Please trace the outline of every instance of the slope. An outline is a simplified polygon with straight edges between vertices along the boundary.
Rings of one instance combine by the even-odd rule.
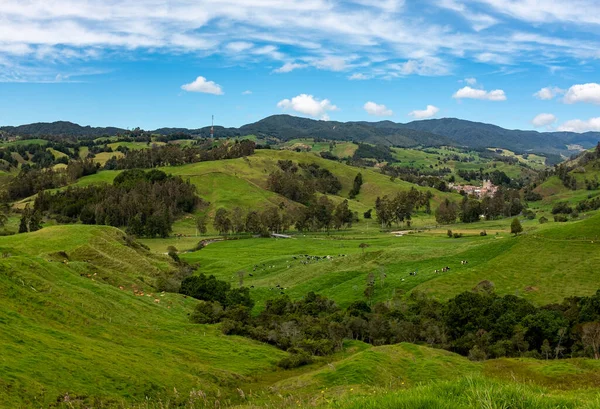
[[[187,318],[195,302],[175,294],[158,294],[152,288],[155,274],[174,267],[163,257],[153,256],[143,249],[122,239],[123,233],[114,228],[83,226],[50,227],[34,233],[0,238],[0,286],[2,293],[0,300],[0,347],[3,352],[0,364],[0,406],[13,408],[28,407],[48,407],[64,400],[67,395],[72,404],[88,407],[120,407],[147,399],[151,401],[173,397],[174,388],[186,396],[194,389],[216,397],[217,389],[226,398],[243,382],[251,381],[258,372],[269,372],[284,353],[273,348],[236,337],[225,337],[214,327],[190,324]]]

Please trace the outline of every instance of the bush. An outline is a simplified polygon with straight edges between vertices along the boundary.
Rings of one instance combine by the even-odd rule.
[[[308,353],[304,352],[300,352],[298,353],[294,353],[280,360],[276,365],[284,369],[291,369],[295,368],[309,364],[313,362],[312,357]]]
[[[480,236],[487,236],[487,232],[484,230],[480,232]]]
[[[452,230],[447,230],[447,235],[450,239],[451,238],[453,237],[453,233]]]
[[[213,324],[219,322],[223,314],[223,308],[220,303],[216,302],[200,302],[195,308],[190,318],[192,322],[200,324]]]
[[[552,214],[556,215],[557,214],[568,214],[572,213],[573,209],[565,202],[559,202],[554,205],[552,209]]]
[[[542,224],[544,224],[548,222],[548,219],[544,216],[543,216],[539,219],[539,223]]]
[[[468,359],[472,361],[482,361],[486,359],[487,359],[487,355],[484,350],[483,350],[476,345],[470,350],[469,349]]]
[[[554,221],[557,222],[567,222],[568,220],[568,219],[565,215],[559,214],[554,216]]]
[[[462,233],[454,233],[453,236],[455,238],[460,238],[462,237]]]

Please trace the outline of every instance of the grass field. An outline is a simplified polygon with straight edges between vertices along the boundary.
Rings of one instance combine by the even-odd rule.
[[[401,237],[380,233],[374,228],[369,232],[361,233],[355,230],[343,235],[297,235],[292,239],[252,239],[230,240],[214,243],[199,251],[181,255],[185,260],[200,264],[200,271],[214,275],[233,284],[237,283],[237,272],[243,270],[250,274],[245,281],[258,301],[259,309],[267,299],[275,297],[277,283],[292,297],[301,297],[310,291],[316,291],[334,299],[341,305],[345,306],[362,296],[368,274],[374,272],[378,277],[382,267],[387,275],[383,284],[378,283],[374,298],[380,302],[415,289],[425,291],[441,299],[447,299],[460,292],[470,290],[483,280],[493,281],[499,294],[517,294],[539,304],[561,301],[565,297],[573,295],[590,295],[600,288],[594,266],[600,261],[600,214],[586,220],[567,224],[551,223],[541,226],[535,221],[522,221],[527,233],[516,238],[508,234],[510,219],[499,224],[482,222],[472,226],[447,226],[465,235],[459,239],[447,239],[444,228]],[[187,242],[163,241],[160,246],[163,252],[170,243],[180,250],[186,250],[188,245],[196,242],[195,237]],[[313,256],[331,256],[331,259],[303,264],[305,254]],[[451,267],[451,272],[438,275],[433,271],[446,266]],[[359,247],[360,242],[370,244],[364,253]],[[480,237],[479,232],[489,228],[488,236]],[[469,260],[468,266],[461,265],[460,260]],[[419,272],[416,276],[408,276],[413,271]]]
[[[179,258],[195,265],[198,273],[213,274],[237,287],[239,270],[246,271],[244,282],[257,302],[254,313],[263,308],[266,300],[279,296],[278,284],[294,300],[314,291],[331,298],[342,307],[363,299],[368,273],[376,274],[374,301],[384,301],[422,291],[442,301],[473,288],[482,280],[492,281],[498,294],[516,294],[538,305],[562,301],[564,297],[594,294],[600,286],[595,268],[600,264],[600,213],[592,212],[573,222],[539,224],[538,220],[521,220],[525,231],[517,237],[510,235],[510,219],[438,227],[431,215],[418,214],[411,233],[400,235],[380,231],[374,220],[362,220],[348,230],[293,235],[292,239],[269,239],[241,236],[213,242],[199,251],[188,252],[202,239],[222,239],[213,233],[197,238],[192,214],[176,222],[173,230],[189,237],[130,241],[121,230],[103,226],[46,224],[39,232],[0,237],[0,408],[199,408],[203,407],[274,408],[330,407],[343,409],[358,408],[600,408],[600,361],[582,359],[542,360],[511,358],[474,362],[450,352],[407,343],[379,347],[346,339],[343,350],[301,368],[282,370],[275,364],[289,353],[246,338],[222,335],[219,325],[193,325],[188,318],[197,302],[179,294],[156,291],[156,279],[178,268],[165,253],[171,244],[180,250]],[[349,201],[352,209],[361,212],[372,207],[377,196],[390,195],[413,186],[368,169],[360,169],[320,158],[317,152],[330,146],[316,144],[306,154],[283,150],[259,151],[247,158],[193,164],[162,169],[191,181],[210,206],[202,211],[213,212],[219,207],[253,209],[290,202],[266,189],[266,178],[283,158],[303,163],[314,162],[336,174],[344,189],[331,199],[338,202],[347,196],[357,171],[363,174],[364,184],[356,200]],[[551,178],[538,189],[547,189],[550,198],[531,206],[546,216],[553,200],[562,196],[573,202],[589,192],[565,190]],[[119,171],[103,171],[76,181],[78,186],[112,182]],[[395,150],[412,166],[424,166],[432,159],[415,150]],[[433,208],[444,198],[460,196],[431,190],[435,195]],[[19,215],[12,215],[6,228],[11,231],[18,229]],[[464,234],[461,238],[447,238],[446,230]],[[449,266],[451,271],[437,275],[433,270]],[[339,143],[334,149],[352,149]],[[453,153],[442,148],[436,154]],[[307,260],[306,255],[322,258]]]
[[[274,366],[286,353],[267,345],[236,337],[221,336],[218,326],[190,324],[188,317],[196,301],[176,294],[158,293],[152,288],[157,275],[175,268],[157,247],[177,243],[177,239],[144,240],[158,246],[151,252],[127,243],[121,230],[99,226],[71,225],[45,228],[34,233],[0,238],[0,287],[3,291],[0,301],[0,347],[4,352],[0,361],[0,406],[13,408],[46,407],[69,396],[68,408],[184,407],[226,406],[283,408],[316,406],[345,408],[382,407],[435,407],[453,392],[458,407],[474,407],[474,402],[514,402],[518,395],[523,401],[521,408],[596,407],[600,369],[598,361],[583,360],[539,361],[528,359],[502,359],[476,363],[445,351],[409,344],[375,347],[355,341],[346,342],[343,351],[302,368],[284,371]],[[514,239],[504,232],[486,237],[478,237],[478,224],[462,239],[449,239],[437,230],[399,237],[375,231],[350,231],[332,235],[314,234],[286,240],[250,239],[216,242],[197,252],[180,254],[185,260],[200,263],[200,270],[236,283],[239,268],[251,272],[255,263],[267,265],[246,278],[246,285],[255,285],[252,295],[261,303],[274,295],[267,287],[280,283],[294,299],[312,290],[331,297],[344,306],[362,296],[366,273],[384,267],[388,277],[382,287],[378,277],[376,298],[382,300],[418,288],[444,298],[471,287],[470,281],[492,277],[500,293],[513,292],[512,285],[540,279],[538,291],[523,295],[538,303],[552,301],[569,294],[589,294],[598,286],[592,270],[598,261],[597,244],[589,243],[589,235],[598,231],[600,215],[578,222],[542,225],[525,223],[527,234]],[[333,259],[302,265],[292,258],[301,254],[332,255]],[[431,269],[451,264],[452,270],[447,275],[435,276]],[[552,253],[561,254],[555,244],[571,255],[568,266]],[[569,288],[557,272],[561,267],[569,270]],[[489,223],[499,232],[507,227],[509,220]],[[460,259],[469,259],[469,267],[460,268]],[[364,255],[357,244],[370,243]],[[408,281],[408,271],[420,272]]]

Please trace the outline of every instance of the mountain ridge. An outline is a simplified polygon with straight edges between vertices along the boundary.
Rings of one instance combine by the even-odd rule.
[[[252,134],[265,137],[275,137],[284,141],[299,138],[316,138],[351,141],[402,147],[427,146],[460,146],[479,149],[490,147],[501,147],[518,152],[532,152],[557,155],[568,155],[574,153],[566,145],[579,145],[585,148],[593,147],[600,139],[600,132],[575,133],[571,132],[540,132],[532,130],[506,129],[496,125],[453,118],[444,118],[413,121],[408,123],[398,123],[388,120],[375,122],[361,121],[353,121],[345,122],[316,120],[282,114],[270,116],[238,128],[214,126],[215,135],[222,137],[234,137]],[[0,127],[0,131],[11,135],[30,136],[74,136],[91,138],[126,133],[126,129],[115,127],[98,127],[84,126],[68,121],[43,122],[14,126]],[[148,132],[164,135],[183,133],[203,137],[210,137],[210,126],[193,129],[173,127],[159,128]]]

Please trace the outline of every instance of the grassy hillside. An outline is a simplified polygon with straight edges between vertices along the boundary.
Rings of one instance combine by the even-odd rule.
[[[190,324],[186,318],[195,302],[177,295],[156,293],[151,286],[157,273],[172,267],[166,259],[152,255],[140,248],[129,248],[122,239],[123,233],[113,228],[82,226],[61,226],[42,230],[35,233],[0,238],[0,249],[5,256],[0,259],[0,288],[4,289],[0,302],[0,347],[4,351],[0,365],[0,407],[47,407],[68,393],[75,400],[80,399],[94,407],[128,401],[142,401],[147,396],[152,399],[169,395],[175,387],[186,395],[194,387],[214,395],[218,389],[225,393],[243,382],[251,381],[258,371],[272,371],[274,363],[285,354],[270,347],[239,338],[222,336],[217,328]]]
[[[447,227],[465,235],[459,239],[447,239],[444,229],[396,237],[390,234],[382,234],[372,227],[368,232],[363,224],[361,229],[334,236],[320,235],[300,235],[288,240],[259,239],[233,240],[214,243],[199,251],[182,255],[183,259],[201,263],[200,271],[211,274],[232,283],[237,283],[237,272],[243,270],[254,275],[246,278],[246,285],[255,287],[251,290],[260,303],[277,295],[276,284],[283,286],[291,297],[300,297],[311,291],[317,291],[332,298],[344,306],[357,299],[362,299],[368,274],[374,272],[378,278],[382,269],[387,275],[383,285],[378,282],[374,298],[380,302],[415,289],[426,291],[443,300],[474,287],[482,280],[492,280],[499,294],[517,294],[539,304],[561,301],[565,297],[573,295],[590,295],[599,288],[594,266],[600,262],[599,240],[592,238],[599,234],[600,214],[592,218],[576,223],[539,225],[537,221],[522,221],[528,233],[516,238],[508,234],[510,220]],[[303,263],[305,254],[313,256],[332,256],[330,260]],[[446,266],[451,267],[451,272],[436,275],[434,271]],[[169,241],[182,250],[186,249],[185,242]],[[362,242],[369,245],[364,254],[359,246]],[[482,237],[478,234],[485,228],[489,236]],[[461,265],[460,260],[469,260],[469,265]],[[166,248],[168,242],[161,242],[161,248]],[[419,272],[415,277],[408,274],[415,271]]]
[[[344,351],[306,367],[284,371],[274,366],[287,353],[243,338],[221,335],[218,326],[191,324],[187,318],[196,301],[176,294],[157,292],[153,287],[156,277],[175,268],[166,256],[154,254],[127,240],[119,229],[99,226],[70,225],[44,228],[38,232],[0,238],[0,326],[0,347],[4,352],[0,364],[0,407],[23,408],[35,407],[156,408],[224,406],[285,408],[310,406],[347,408],[380,407],[428,407],[448,401],[451,392],[457,407],[473,407],[474,402],[522,402],[522,408],[596,407],[600,369],[598,361],[582,360],[540,361],[528,359],[503,359],[476,363],[448,352],[410,344],[375,347],[353,341],[346,341]],[[558,241],[560,228],[566,232],[560,244],[583,244],[583,238],[600,224],[599,216],[577,223],[543,227],[520,239],[470,236],[457,240],[444,238],[436,232],[397,237],[373,233],[345,233],[336,238],[317,235],[288,240],[252,239],[214,243],[199,252],[181,255],[190,261],[200,261],[202,269],[234,282],[233,271],[260,260],[275,267],[262,270],[247,278],[247,285],[265,286],[275,282],[291,286],[290,295],[298,298],[310,289],[334,297],[343,305],[359,297],[353,286],[364,286],[364,274],[384,264],[388,275],[385,285],[375,293],[381,300],[389,296],[389,290],[433,284],[446,277],[429,274],[431,268],[450,263],[454,269],[447,277],[469,286],[467,276],[477,269],[483,279],[489,271],[483,266],[512,253],[528,240]],[[304,254],[335,254],[333,260],[286,268],[293,255]],[[417,267],[419,272],[412,282],[399,280]],[[252,293],[259,298],[273,294],[265,287]],[[357,245],[362,241],[372,244],[364,255]],[[590,269],[573,263],[570,274]],[[471,264],[460,271],[458,260],[468,258]],[[557,290],[544,295],[546,299],[570,292]],[[588,246],[587,259],[595,261],[594,249]],[[586,293],[585,288],[572,285],[573,292]],[[575,259],[586,258],[576,253]]]
[[[343,183],[339,198],[333,197],[335,202],[348,197],[355,177],[358,172],[362,173],[364,182],[359,195],[354,200],[350,200],[350,207],[356,211],[363,212],[373,207],[377,196],[392,195],[401,190],[406,190],[416,185],[400,180],[391,181],[390,178],[370,169],[361,169],[337,162],[324,159],[313,153],[300,153],[288,151],[266,150],[259,150],[251,157],[227,160],[203,162],[174,167],[160,168],[166,172],[188,179],[197,186],[199,195],[211,204],[208,211],[212,215],[220,206],[231,209],[237,206],[247,209],[260,209],[268,205],[278,205],[282,202],[294,206],[290,201],[283,197],[267,190],[267,179],[269,174],[278,169],[277,160],[290,160],[300,163],[315,163],[333,173]],[[75,185],[83,186],[98,183],[111,183],[118,171],[102,171],[97,174],[81,178]],[[422,191],[430,191],[434,194],[433,209],[444,197],[460,198],[458,194],[443,193],[431,188],[416,187]],[[186,231],[193,227],[189,223]]]

